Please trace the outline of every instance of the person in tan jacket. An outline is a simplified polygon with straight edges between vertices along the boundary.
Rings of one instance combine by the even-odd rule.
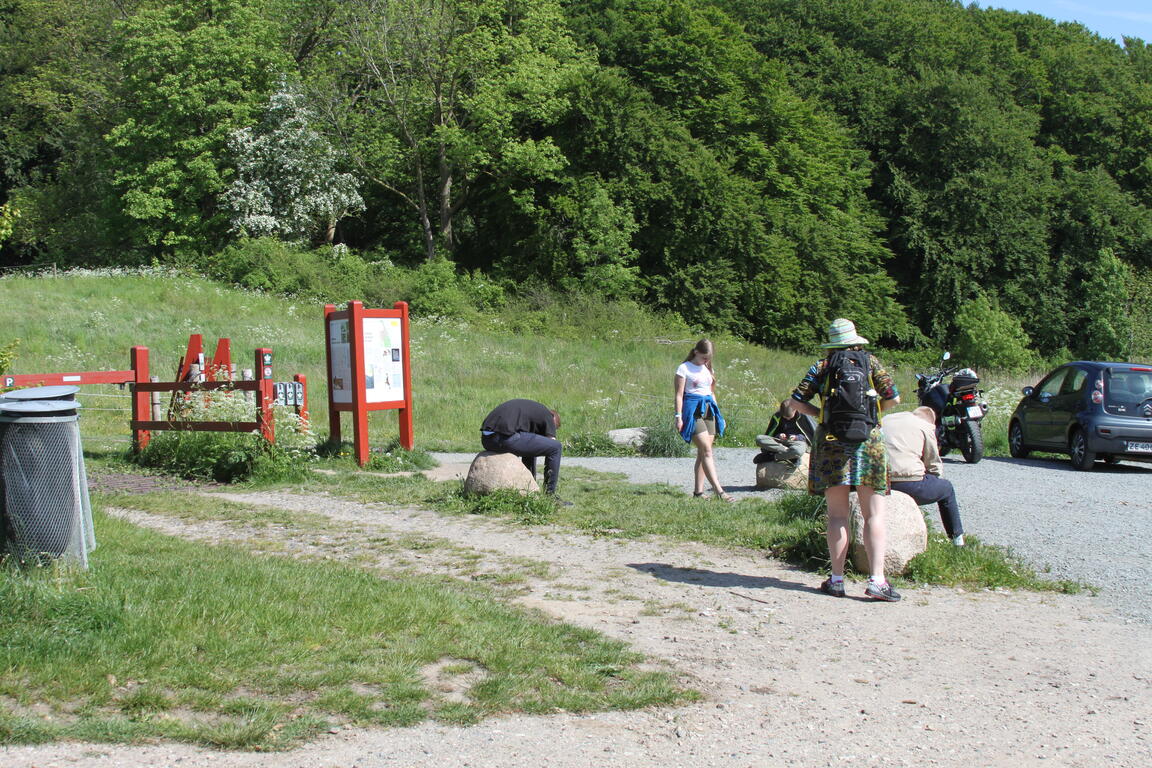
[[[935,433],[935,412],[930,407],[922,406],[912,411],[890,413],[884,416],[882,423],[885,445],[888,455],[891,489],[911,496],[918,505],[937,503],[946,534],[955,546],[964,546],[964,533],[953,483],[941,477],[942,465]]]

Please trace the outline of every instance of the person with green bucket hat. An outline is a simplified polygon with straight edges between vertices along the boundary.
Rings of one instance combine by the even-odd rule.
[[[888,583],[884,573],[884,561],[886,549],[885,501],[890,489],[886,451],[879,423],[880,411],[888,410],[899,402],[899,393],[892,379],[875,356],[863,349],[870,341],[857,333],[854,322],[839,317],[828,326],[828,342],[821,346],[828,354],[813,364],[787,402],[793,409],[817,418],[820,422],[812,449],[808,484],[809,494],[825,496],[828,511],[827,540],[831,562],[831,575],[821,586],[822,591],[836,597],[845,597],[844,572],[849,543],[850,492],[856,490],[864,520],[864,540],[871,572],[865,595],[875,600],[895,603],[901,596]],[[856,414],[841,404],[850,400],[848,393],[853,393],[861,402]],[[809,402],[817,394],[821,395],[822,407],[818,408]]]

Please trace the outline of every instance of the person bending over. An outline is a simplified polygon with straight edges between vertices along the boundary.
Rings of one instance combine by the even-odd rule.
[[[560,425],[560,418],[557,412],[536,401],[525,399],[513,399],[500,404],[487,415],[481,426],[481,442],[485,450],[496,453],[509,453],[522,458],[524,464],[535,478],[536,472],[536,458],[544,457],[544,491],[555,496],[559,479],[562,445],[555,437],[556,430]]]

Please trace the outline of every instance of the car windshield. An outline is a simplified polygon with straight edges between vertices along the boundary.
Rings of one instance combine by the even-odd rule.
[[[1152,397],[1152,368],[1145,369],[1112,370],[1106,378],[1105,387],[1105,408],[1111,412],[1122,414],[1135,412],[1135,407],[1144,401]]]

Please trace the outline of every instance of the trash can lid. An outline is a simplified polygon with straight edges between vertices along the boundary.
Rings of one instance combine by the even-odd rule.
[[[5,399],[0,401],[0,415],[51,415],[72,412],[81,407],[81,403],[71,400],[17,400]]]
[[[79,391],[79,387],[72,385],[54,385],[19,389],[4,393],[3,399],[8,401],[17,400],[23,401],[60,400],[73,400],[75,395]]]

